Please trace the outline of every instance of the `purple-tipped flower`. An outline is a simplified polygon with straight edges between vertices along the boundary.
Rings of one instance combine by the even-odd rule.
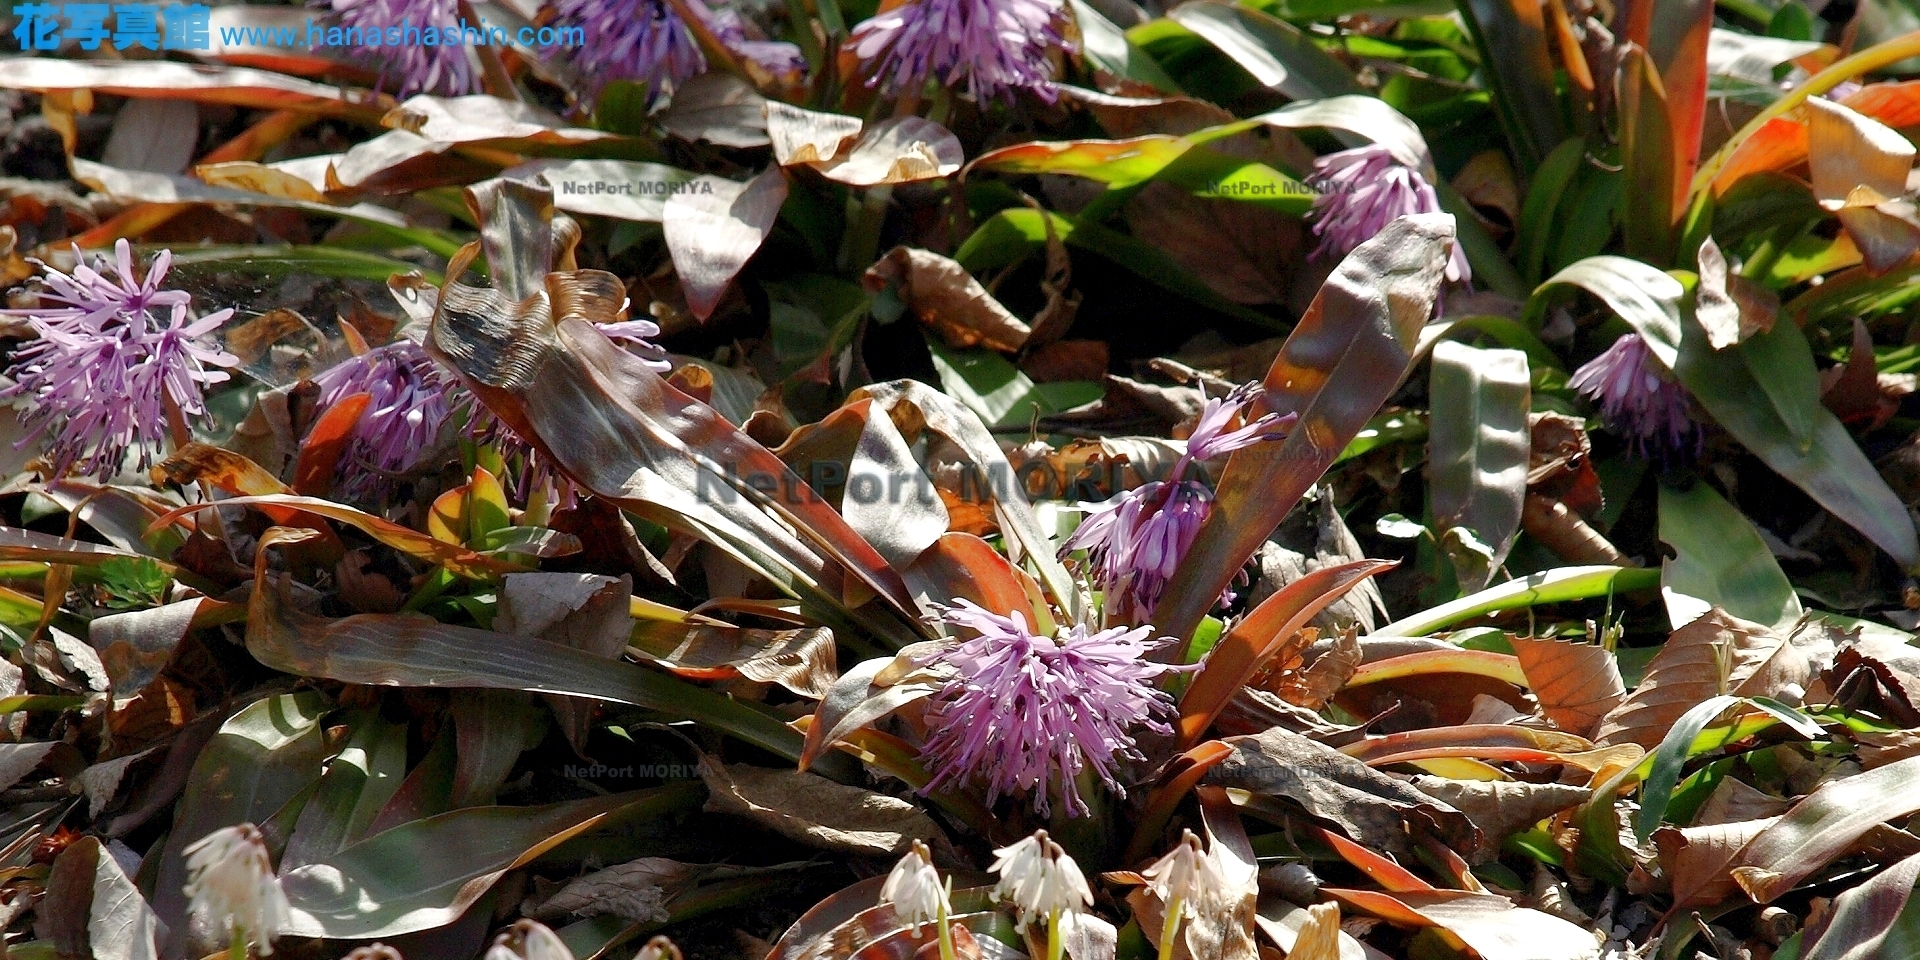
[[[584,43],[573,56],[573,64],[587,86],[586,101],[596,101],[605,84],[618,79],[645,83],[650,104],[708,67],[694,33],[665,0],[549,0],[558,27],[580,27],[584,32]],[[697,7],[703,0],[689,0]]]
[[[1025,791],[1043,816],[1056,796],[1072,817],[1089,813],[1074,779],[1088,769],[1116,792],[1124,792],[1116,776],[1121,760],[1138,757],[1131,730],[1138,725],[1165,735],[1171,730],[1159,719],[1172,709],[1172,700],[1152,683],[1157,676],[1183,667],[1149,661],[1146,655],[1163,642],[1151,640],[1152,627],[1116,628],[1090,634],[1082,624],[1053,638],[1034,635],[1022,614],[998,615],[964,600],[943,611],[943,620],[973,634],[923,661],[950,669],[953,675],[932,698],[931,730],[921,754],[935,775],[922,792],[985,781],[989,805],[1004,795]]]
[[[1576,370],[1568,385],[1598,404],[1605,422],[1628,437],[1630,449],[1645,459],[1666,460],[1690,451],[1698,453],[1703,437],[1691,415],[1688,392],[1665,371],[1641,335],[1628,332],[1617,339],[1612,346]]]
[[[416,41],[428,33],[442,41],[456,39],[463,30],[480,31],[479,23],[469,23],[460,16],[457,0],[314,0],[314,7],[330,12],[329,25],[343,29],[345,38],[386,37],[389,28],[414,30],[411,43],[349,44],[363,63],[379,72],[378,87],[395,90],[402,98],[422,94],[460,96],[480,91],[480,75],[464,42],[427,44]]]
[[[1067,44],[1059,28],[1064,15],[1060,0],[909,0],[856,26],[849,43],[871,75],[869,86],[881,85],[888,95],[917,94],[930,78],[956,90],[963,85],[977,101],[1011,97],[1014,90],[1031,90],[1050,102],[1054,97],[1048,53]]]
[[[136,276],[129,242],[117,242],[115,260],[88,265],[82,257],[70,276],[42,263],[43,298],[58,305],[0,313],[26,317],[38,336],[15,352],[11,373],[16,383],[0,392],[0,400],[30,399],[22,418],[30,429],[22,444],[46,437],[53,477],[63,477],[76,467],[105,481],[122,468],[130,451],[137,450],[142,469],[166,442],[172,418],[205,418],[204,389],[229,378],[224,369],[239,361],[203,339],[233,316],[230,308],[194,321],[188,318],[189,294],[160,288],[171,263],[170,250],[156,255],[143,279]]]
[[[404,338],[343,361],[313,378],[320,390],[319,405],[323,411],[353,395],[366,394],[371,398],[355,424],[353,435],[339,465],[340,492],[353,499],[374,500],[390,492],[394,479],[418,468],[440,445],[443,432],[464,392],[447,376],[418,343]]]
[[[743,61],[765,72],[771,78],[782,83],[797,84],[806,72],[807,62],[799,47],[792,43],[760,39],[750,33],[745,20],[735,8],[706,9],[700,0],[692,0],[693,10],[707,13],[707,21],[719,42]]]
[[[1371,144],[1318,157],[1308,181],[1319,193],[1313,204],[1314,234],[1322,239],[1314,254],[1314,258],[1340,258],[1379,233],[1392,221],[1411,214],[1441,211],[1437,193],[1418,170],[1403,164],[1386,146]],[[1448,281],[1469,282],[1472,274],[1461,245],[1455,242],[1445,275]]]
[[[1229,427],[1262,392],[1258,384],[1246,384],[1222,398],[1208,399],[1184,452],[1176,462],[1168,480],[1151,482],[1121,493],[1091,512],[1061,547],[1062,558],[1076,550],[1086,550],[1092,580],[1101,588],[1105,609],[1125,622],[1148,621],[1212,508],[1212,493],[1203,482],[1186,477],[1187,468],[1194,462],[1211,460],[1264,441],[1278,439],[1296,417],[1266,413],[1235,428]]]

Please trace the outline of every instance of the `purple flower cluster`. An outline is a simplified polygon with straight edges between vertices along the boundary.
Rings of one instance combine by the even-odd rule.
[[[228,308],[195,320],[189,318],[190,294],[160,288],[172,262],[171,251],[161,251],[149,265],[144,279],[137,276],[129,243],[124,238],[116,244],[115,258],[89,265],[76,249],[80,261],[69,275],[42,263],[42,299],[58,305],[0,312],[27,318],[38,337],[15,351],[11,373],[15,383],[0,392],[0,399],[31,401],[21,417],[30,429],[22,444],[46,437],[53,477],[63,477],[76,467],[105,481],[122,468],[130,450],[138,450],[140,468],[150,466],[154,453],[166,443],[170,420],[206,417],[205,388],[230,378],[225,369],[239,361],[205,339],[234,315]]]
[[[460,44],[406,44],[354,49],[377,50],[378,54],[362,54],[363,60],[380,74],[378,84],[383,89],[397,82],[397,94],[403,98],[419,94],[458,96],[480,91],[480,74],[467,48]],[[330,12],[329,22],[349,31],[358,28],[363,33],[385,31],[389,26],[405,25],[442,38],[460,29],[461,21],[457,0],[314,0],[316,8]]]
[[[929,657],[923,664],[949,667],[954,676],[933,696],[929,735],[920,753],[935,775],[922,792],[986,781],[989,804],[1017,792],[1027,792],[1042,816],[1050,812],[1050,799],[1057,794],[1070,816],[1085,816],[1089,811],[1074,782],[1081,771],[1090,770],[1112,790],[1124,792],[1116,776],[1121,760],[1139,758],[1131,731],[1136,725],[1166,735],[1171,729],[1160,719],[1173,709],[1171,698],[1152,684],[1157,676],[1183,667],[1149,661],[1146,655],[1164,642],[1150,640],[1151,627],[1115,628],[1090,634],[1081,624],[1053,639],[1034,635],[1022,614],[999,615],[963,600],[942,612],[945,621],[974,634]]]
[[[444,431],[458,402],[469,395],[414,341],[401,339],[344,361],[315,376],[322,411],[352,396],[363,394],[370,396],[339,466],[340,493],[354,499],[375,500],[389,493],[395,480],[419,467],[440,447]]]
[[[977,101],[1010,97],[1015,90],[1029,90],[1052,101],[1050,51],[1067,45],[1061,30],[1064,6],[1057,0],[908,0],[856,26],[849,43],[866,68],[873,72],[868,86],[881,86],[888,95],[917,94],[930,78],[957,90],[963,85]]]
[[[550,7],[558,25],[582,27],[586,41],[575,54],[572,63],[588,87],[586,100],[595,101],[606,83],[617,79],[647,83],[650,103],[708,67],[693,32],[665,0],[551,0]],[[697,6],[703,0],[689,0]]]
[[[709,68],[693,29],[666,0],[550,0],[549,9],[558,25],[582,27],[586,41],[572,61],[588,87],[584,99],[591,104],[608,82],[621,79],[647,84],[649,104]],[[796,82],[806,69],[806,61],[795,44],[754,39],[738,11],[730,7],[711,8],[702,0],[688,0],[688,7],[724,47],[778,79]]]
[[[1094,581],[1103,592],[1106,610],[1123,621],[1137,623],[1150,620],[1169,581],[1190,549],[1200,527],[1212,510],[1212,493],[1204,483],[1184,476],[1192,462],[1211,460],[1260,442],[1284,436],[1277,431],[1293,421],[1268,412],[1232,430],[1230,425],[1260,393],[1258,384],[1247,384],[1220,398],[1209,399],[1167,481],[1153,481],[1118,495],[1090,514],[1061,548],[1062,557],[1084,548]]]
[[[1321,239],[1314,258],[1342,258],[1398,218],[1412,214],[1442,211],[1437,193],[1419,171],[1400,162],[1389,148],[1376,143],[1319,157],[1307,182],[1319,192],[1313,204],[1314,233]],[[1455,242],[1445,275],[1450,282],[1471,282],[1471,270],[1461,246]]]
[[[1697,455],[1704,438],[1691,415],[1688,391],[1666,372],[1641,335],[1630,332],[1619,337],[1609,348],[1576,370],[1568,386],[1597,403],[1607,424],[1627,436],[1630,449],[1641,458],[1665,462],[1691,452]]]

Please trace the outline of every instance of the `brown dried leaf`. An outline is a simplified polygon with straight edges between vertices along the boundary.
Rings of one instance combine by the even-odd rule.
[[[786,630],[747,629],[718,624],[687,624],[643,621],[633,632],[632,642],[642,656],[684,677],[710,680],[743,677],[752,681],[776,683],[800,696],[822,700],[838,677],[833,633],[825,628]]]
[[[1288,703],[1314,711],[1322,709],[1352,676],[1362,661],[1363,653],[1355,625],[1335,636],[1332,648],[1318,657],[1303,670],[1290,671],[1270,689]]]
[[[1474,862],[1484,862],[1498,855],[1500,846],[1508,836],[1531,827],[1547,817],[1586,801],[1593,793],[1589,788],[1559,783],[1531,783],[1515,781],[1464,781],[1424,775],[1413,777],[1413,786],[1423,793],[1443,801],[1465,815],[1483,834],[1482,842],[1473,852]]]
[[[964,159],[964,151],[958,139],[942,125],[916,115],[888,119],[867,130],[844,157],[812,164],[823,176],[838,182],[859,187],[915,182],[946,177],[958,171]]]
[[[933,841],[941,836],[938,826],[913,803],[876,792],[841,784],[807,772],[723,763],[709,759],[701,764],[701,773],[710,790],[707,811],[742,816],[798,842],[826,850],[870,856],[899,856],[916,840]]]
[[[1591,736],[1601,720],[1626,698],[1626,689],[1613,652],[1593,644],[1561,640],[1512,637],[1510,641],[1531,689],[1547,717],[1562,730],[1582,736]]]
[[[1740,620],[1717,607],[1673,633],[1658,655],[1648,665],[1643,683],[1603,718],[1595,739],[1602,744],[1636,743],[1649,750],[1655,749],[1681,715],[1698,703],[1723,694],[1739,696],[1778,696],[1791,685],[1803,690],[1812,677],[1811,665],[1802,649],[1763,625]]]
[[[896,246],[865,272],[862,284],[874,294],[891,287],[917,318],[940,334],[947,343],[959,349],[981,345],[1007,354],[1022,349],[1031,331],[1027,324],[1002,306],[964,267],[950,259],[927,250]]]
[[[1312,816],[1338,824],[1350,837],[1372,847],[1406,857],[1414,856],[1408,827],[1427,831],[1456,849],[1470,849],[1478,840],[1478,829],[1462,812],[1353,758],[1290,731],[1276,727],[1258,735],[1224,738],[1232,753],[1207,773],[1204,782],[1291,801]]]
[[[864,125],[858,117],[808,110],[780,102],[768,101],[765,106],[765,127],[771,142],[776,162],[782,166],[826,163],[837,157],[843,149],[858,138]]]
[[[1721,902],[1740,893],[1729,872],[1734,858],[1748,842],[1780,819],[1774,818],[1692,827],[1663,826],[1652,835],[1663,869],[1669,880],[1675,908],[1697,907]]]
[[[509,575],[504,579],[493,627],[499,633],[537,638],[614,660],[624,651],[633,625],[630,610],[632,591],[631,578],[590,574],[538,572]],[[582,756],[597,704],[591,701],[550,694],[545,696],[569,742]]]
[[[1259,206],[1231,199],[1197,196],[1173,184],[1158,181],[1148,184],[1126,206],[1126,217],[1136,236],[1144,237],[1216,292],[1235,303],[1252,305],[1284,302],[1293,281],[1300,272],[1305,258],[1296,255],[1307,241],[1300,219]]]
[[[632,923],[652,925],[665,922],[669,917],[665,900],[692,884],[699,876],[700,866],[658,857],[644,857],[577,877],[537,902],[523,906],[523,911],[536,920],[555,920],[571,915],[587,917],[611,915]]]
[[[703,321],[712,314],[729,284],[760,247],[771,230],[787,194],[788,182],[783,172],[776,166],[745,183],[705,175],[690,181],[688,189],[671,195],[664,206],[663,221],[666,242],[691,312]]]

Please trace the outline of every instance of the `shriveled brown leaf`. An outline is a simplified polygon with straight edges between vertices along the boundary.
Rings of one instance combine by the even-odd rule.
[[[1210,127],[1223,125],[1234,120],[1232,113],[1205,101],[1183,96],[1130,97],[1108,94],[1069,85],[1057,86],[1065,102],[1081,106],[1089,112],[1109,135],[1116,138],[1130,138],[1153,134],[1183,136]]]
[[[1734,880],[1756,902],[1769,903],[1838,857],[1846,854],[1860,838],[1881,825],[1920,810],[1920,792],[1911,790],[1912,778],[1920,775],[1920,758],[1910,758],[1859,774],[1825,782],[1742,848],[1731,867]]]
[[[740,676],[752,681],[776,683],[797,694],[814,699],[824,698],[838,676],[833,632],[825,628],[786,630],[745,629],[718,624],[687,624],[648,622],[640,624],[631,637],[634,645],[645,657],[680,675],[696,679],[723,679]]]
[[[652,925],[665,922],[669,916],[665,901],[697,880],[701,867],[660,857],[643,857],[577,877],[549,894],[522,907],[534,919],[551,921],[571,915],[587,917],[611,915],[632,923]]]
[[[676,137],[728,147],[749,148],[766,146],[770,141],[765,109],[769,101],[744,80],[726,70],[709,70],[674,88],[671,104],[656,117],[662,128]]]
[[[1529,828],[1545,818],[1586,801],[1593,793],[1589,788],[1559,783],[1533,783],[1517,781],[1466,781],[1418,774],[1411,783],[1420,792],[1445,802],[1465,815],[1482,832],[1482,843],[1472,851],[1474,862],[1484,862],[1497,856],[1500,846],[1508,836]]]
[[[1692,706],[1717,695],[1777,697],[1790,686],[1803,689],[1813,676],[1807,655],[1787,638],[1762,625],[1740,620],[1717,607],[1673,633],[1659,654],[1649,663],[1642,684],[1602,719],[1595,741],[1604,744],[1635,743],[1649,750],[1656,748],[1674,723]]]
[[[1562,730],[1582,736],[1591,736],[1600,721],[1626,698],[1625,684],[1612,651],[1593,644],[1561,640],[1512,637],[1510,642],[1542,711]]]
[[[1780,818],[1772,818],[1690,827],[1663,826],[1652,835],[1677,908],[1697,907],[1721,902],[1740,893],[1729,871],[1734,859],[1745,845]]]
[[[1869,770],[1913,757],[1920,757],[1920,730],[1908,729],[1890,732],[1862,732],[1851,734],[1859,745],[1859,758],[1863,768]]]
[[[1783,814],[1791,805],[1789,801],[1765,793],[1736,778],[1729,777],[1722,780],[1694,816],[1694,823],[1701,826],[1765,819]]]
[[[822,849],[869,856],[899,856],[916,840],[931,842],[942,836],[938,827],[916,804],[800,771],[721,763],[710,759],[701,765],[701,773],[709,788],[708,811],[745,817],[797,842]]]
[[[1006,353],[1019,352],[1031,332],[1027,324],[1002,306],[966,269],[953,260],[930,251],[902,246],[892,249],[864,273],[863,285],[874,294],[891,287],[918,319],[939,333],[947,343],[957,348],[980,346]]]
[[[844,156],[813,165],[827,178],[853,186],[864,187],[915,182],[950,176],[959,170],[964,158],[964,151],[958,139],[941,125],[917,116],[906,116],[886,120],[866,130]]]
[[[1156,181],[1146,186],[1126,205],[1126,217],[1136,235],[1151,238],[1151,242],[1217,293],[1236,303],[1255,305],[1285,301],[1296,276],[1302,272],[1304,258],[1295,255],[1307,241],[1301,220],[1257,205],[1224,198],[1197,196],[1173,184]]]
[[[613,660],[624,651],[633,624],[629,608],[633,589],[630,578],[542,571],[504,577],[494,627],[499,633],[537,638]],[[577,752],[584,751],[596,707],[594,702],[548,694],[547,699],[565,735]]]
[[[771,142],[776,162],[783,166],[824,163],[833,160],[847,146],[857,139],[864,125],[858,117],[809,110],[783,103],[769,101],[765,105],[765,127]]]
[[[1287,800],[1314,817],[1338,824],[1350,837],[1372,847],[1408,857],[1414,854],[1408,827],[1427,831],[1456,849],[1468,849],[1479,840],[1477,828],[1461,811],[1335,750],[1287,730],[1275,728],[1261,734],[1223,739],[1233,753],[1206,773],[1205,782]]]
[[[1875,960],[1886,955],[1881,949],[1889,934],[1902,917],[1920,875],[1920,855],[1906,857],[1864,883],[1841,892],[1834,900],[1831,909],[1809,923],[1802,937],[1801,957],[1807,960]]]
[[[667,245],[693,315],[703,320],[711,315],[729,284],[760,247],[771,230],[787,194],[788,181],[777,166],[745,183],[705,175],[690,181],[688,189],[670,196],[662,213]]]

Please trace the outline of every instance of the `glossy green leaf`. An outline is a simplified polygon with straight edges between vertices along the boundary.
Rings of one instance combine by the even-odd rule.
[[[1181,93],[1179,85],[1155,60],[1131,41],[1123,30],[1083,0],[1070,0],[1075,23],[1079,27],[1082,54],[1095,66],[1116,76],[1147,85],[1166,93]]]
[[[320,721],[329,704],[317,691],[269,697],[249,704],[227,719],[196,760],[177,809],[156,876],[153,908],[171,930],[186,930],[187,899],[181,891],[187,880],[184,848],[218,829],[242,823],[266,823],[320,778],[327,751]]]
[[[1811,444],[1803,450],[1791,439],[1791,432],[1779,416],[1765,384],[1759,380],[1744,351],[1713,351],[1703,328],[1689,314],[1674,373],[1715,420],[1763,461],[1853,528],[1861,532],[1908,570],[1920,565],[1920,544],[1905,506],[1892,491],[1845,428],[1824,406],[1815,405],[1811,411],[1814,426]],[[1796,325],[1782,321],[1764,336],[1793,340],[1802,337]]]
[[[1294,100],[1308,100],[1364,92],[1348,69],[1316,46],[1305,34],[1289,23],[1252,9],[1213,0],[1194,0],[1174,8],[1167,17],[1204,38],[1250,74],[1257,82]]]
[[[1548,154],[1534,174],[1523,203],[1517,241],[1520,272],[1527,282],[1537,284],[1544,277],[1550,237],[1564,227],[1556,215],[1582,167],[1586,157],[1586,144],[1583,138],[1569,138]]]
[[[1548,50],[1542,5],[1520,0],[1463,0],[1458,7],[1475,41],[1520,170],[1534,169],[1550,150],[1565,139],[1557,97],[1553,63]]]
[[[1663,563],[1661,581],[1671,624],[1677,628],[1717,605],[1740,619],[1782,628],[1791,627],[1803,613],[1800,602],[1787,578],[1754,526],[1743,514],[1702,481],[1684,490],[1661,483],[1658,496],[1659,536],[1677,555]]]
[[[1633,47],[1624,52],[1620,77],[1621,152],[1626,182],[1621,218],[1625,228],[1625,249],[1628,254],[1653,263],[1668,263],[1673,242],[1674,212],[1672,190],[1675,175],[1673,139],[1667,97],[1657,68],[1645,51]]]
[[[1593,598],[1652,588],[1659,584],[1659,572],[1649,569],[1607,566],[1557,568],[1496,585],[1473,595],[1440,605],[1374,630],[1371,636],[1425,636],[1465,621],[1500,611]]]
[[[326,859],[363,834],[399,788],[406,773],[407,751],[407,725],[387,721],[373,711],[359,711],[345,721],[350,731],[347,744],[330,761],[313,796],[303,808],[281,860],[280,870]]]
[[[1098,400],[1106,392],[1103,384],[1092,382],[1058,382],[1037,384],[1005,358],[985,350],[954,350],[933,342],[930,346],[935,367],[947,392],[963,403],[993,429],[1025,429],[1035,415],[1046,416]]]

